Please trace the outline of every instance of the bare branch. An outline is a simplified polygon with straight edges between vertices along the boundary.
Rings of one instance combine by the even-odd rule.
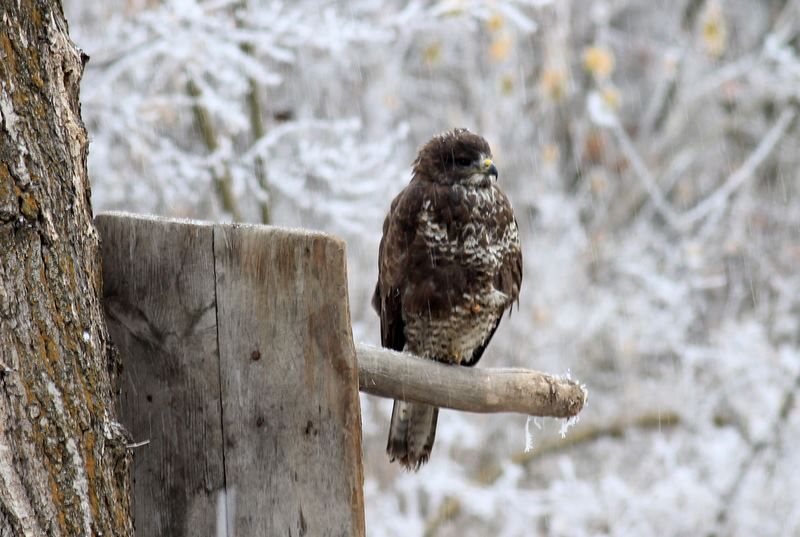
[[[679,231],[685,231],[716,209],[723,207],[728,198],[748,179],[753,176],[756,170],[772,152],[789,128],[797,113],[793,106],[784,110],[758,145],[739,168],[731,174],[717,190],[692,208],[682,213],[677,213],[661,191],[654,176],[647,167],[628,134],[619,122],[615,121],[611,128],[623,151],[648,194],[655,208],[673,228]]]
[[[797,390],[800,390],[800,374],[797,374],[791,386],[786,391],[778,413],[773,422],[770,434],[765,435],[764,439],[756,441],[750,441],[750,452],[742,459],[742,463],[729,489],[721,495],[722,500],[721,507],[717,513],[717,522],[721,525],[727,525],[730,509],[735,507],[735,503],[744,482],[753,467],[755,462],[766,448],[777,448],[781,438],[781,430],[784,426],[795,403]]]
[[[544,439],[541,443],[535,444],[533,449],[527,452],[520,452],[512,456],[512,461],[519,464],[525,464],[534,459],[553,452],[592,442],[600,438],[609,437],[621,437],[628,431],[632,429],[655,429],[659,431],[663,428],[673,427],[679,424],[681,420],[680,415],[673,411],[666,411],[650,412],[627,419],[619,419],[607,424],[591,424],[584,426],[577,425],[567,436]]]
[[[797,114],[793,106],[784,109],[772,127],[740,167],[728,177],[726,181],[712,194],[686,212],[681,217],[683,226],[687,227],[708,215],[713,210],[723,207],[728,197],[753,175],[762,162],[768,157],[786,132]]]
[[[453,519],[461,513],[462,509],[461,503],[457,497],[450,496],[446,496],[442,501],[437,510],[427,521],[425,527],[424,537],[435,537],[442,526],[449,521]]]
[[[511,458],[511,462],[524,466],[535,459],[554,453],[558,453],[574,447],[591,443],[600,438],[612,437],[617,438],[624,436],[628,431],[635,429],[660,431],[665,428],[677,427],[681,422],[681,416],[672,410],[648,412],[631,418],[619,418],[609,423],[577,424],[565,437],[557,436],[544,437],[540,440],[536,440],[533,449],[516,453]],[[476,482],[484,486],[492,485],[503,473],[503,467],[496,459],[480,468],[474,478]]]
[[[192,107],[195,120],[207,149],[211,152],[216,151],[219,145],[210,115],[206,109],[200,104],[198,100],[202,93],[196,82],[190,80],[187,84],[187,91],[190,96],[197,101]],[[216,191],[223,209],[232,215],[233,221],[241,221],[242,217],[233,191],[230,171],[226,165],[222,173],[212,170]]]
[[[695,83],[686,92],[686,96],[682,98],[686,104],[690,104],[712,93],[728,82],[745,75],[752,70],[759,58],[757,54],[748,54],[715,70]]]
[[[673,228],[678,226],[678,215],[661,191],[655,178],[636,149],[634,144],[622,125],[616,120],[612,127],[612,131],[617,139],[626,158],[627,158],[648,194],[655,208]]]
[[[480,413],[515,412],[529,415],[565,418],[577,415],[585,404],[587,392],[578,382],[527,369],[492,369],[456,367],[427,360],[412,355],[366,345],[358,344],[356,350],[359,372],[360,391],[384,397],[419,402],[457,410]]]
[[[252,77],[248,77],[248,91],[246,99],[248,103],[250,124],[253,137],[254,140],[259,140],[265,135],[266,131],[263,119],[263,106],[259,94],[259,88],[258,81]],[[267,225],[271,224],[271,203],[269,195],[269,183],[263,156],[257,155],[254,159],[254,170],[260,188],[265,196],[265,199],[260,202],[261,216],[261,223]],[[254,49],[251,43],[242,44],[242,50],[246,53],[255,57]]]

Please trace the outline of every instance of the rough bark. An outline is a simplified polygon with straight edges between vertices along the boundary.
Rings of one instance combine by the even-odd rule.
[[[127,536],[132,533],[129,503],[128,455],[123,430],[115,423],[112,385],[115,370],[100,306],[101,278],[98,235],[93,227],[89,185],[86,171],[87,135],[80,116],[79,87],[85,59],[70,40],[60,1],[56,0],[0,1],[0,239],[0,536],[77,535]]]

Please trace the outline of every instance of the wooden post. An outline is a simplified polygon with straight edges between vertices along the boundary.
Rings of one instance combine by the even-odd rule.
[[[149,444],[134,450],[134,510],[137,536],[254,535],[364,536],[363,489],[358,383],[347,296],[344,242],[322,234],[263,227],[183,222],[121,214],[102,214],[95,219],[103,242],[104,296],[110,332],[124,362],[120,413],[135,442],[149,440]]]
[[[586,402],[586,391],[578,382],[531,370],[467,368],[439,364],[404,353],[352,344],[343,241],[320,233],[261,226],[214,224],[110,213],[95,218],[102,241],[105,310],[110,333],[124,364],[119,412],[135,443],[149,442],[134,451],[134,515],[137,536],[252,535],[283,535],[364,536],[359,388],[367,393],[474,412],[517,412],[541,416],[570,417],[578,414]]]

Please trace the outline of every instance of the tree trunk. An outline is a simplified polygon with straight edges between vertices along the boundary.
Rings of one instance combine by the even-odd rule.
[[[108,338],[101,310],[101,278],[98,236],[93,226],[86,166],[87,136],[80,116],[79,87],[85,59],[70,40],[59,0],[1,0],[0,5],[0,227],[0,536],[79,535],[131,536],[129,458],[124,431],[115,423],[114,384],[117,363],[107,346]]]

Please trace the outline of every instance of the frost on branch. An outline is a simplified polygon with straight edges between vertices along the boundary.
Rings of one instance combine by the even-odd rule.
[[[92,137],[90,161],[95,207],[229,219],[213,185],[227,173],[242,218],[259,222],[265,202],[274,223],[321,228],[347,238],[351,312],[355,341],[378,342],[379,327],[369,305],[381,220],[393,196],[407,182],[416,147],[434,133],[459,124],[480,131],[491,142],[503,185],[516,209],[526,258],[520,309],[502,323],[481,364],[572,372],[592,387],[592,404],[561,444],[556,423],[544,422],[530,459],[524,459],[520,419],[442,411],[433,462],[421,478],[393,474],[382,465],[390,403],[364,397],[362,401],[368,527],[376,535],[411,534],[585,535],[792,534],[800,532],[798,452],[790,447],[800,428],[796,411],[782,411],[800,373],[800,210],[798,106],[800,82],[796,3],[729,1],[655,3],[644,0],[598,1],[277,2],[198,0],[65,2],[75,40],[91,55],[83,85],[83,112]],[[193,108],[204,109],[217,142],[211,150],[199,131]],[[199,87],[194,97],[186,91],[190,80]]]

